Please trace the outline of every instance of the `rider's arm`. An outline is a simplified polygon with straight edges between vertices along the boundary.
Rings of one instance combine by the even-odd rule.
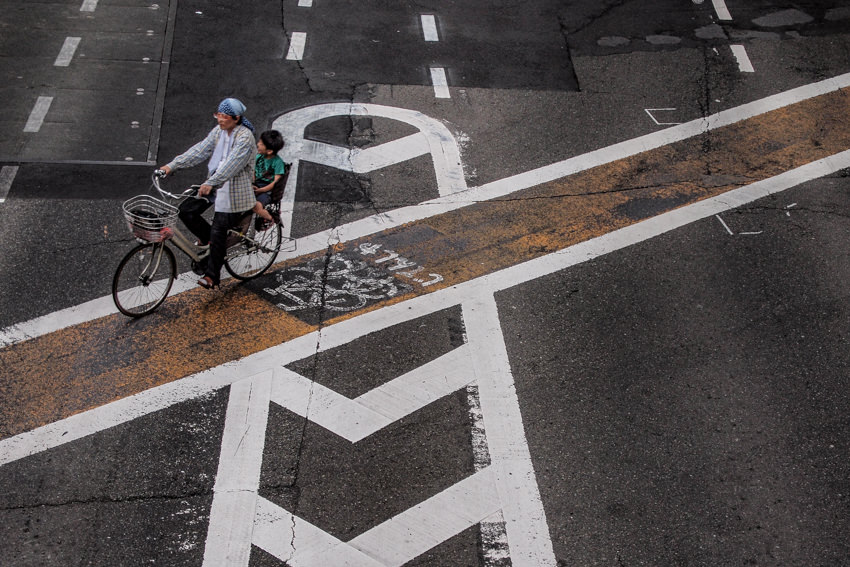
[[[220,128],[216,127],[201,141],[196,144],[183,153],[179,155],[161,169],[167,169],[169,173],[174,170],[192,167],[201,163],[211,156],[214,150]]]

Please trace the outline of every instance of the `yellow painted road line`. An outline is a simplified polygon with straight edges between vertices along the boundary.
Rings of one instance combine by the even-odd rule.
[[[330,350],[375,332],[454,306],[474,303],[484,297],[491,297],[497,292],[568,268],[655,237],[681,227],[850,167],[850,149],[778,175],[644,220],[555,252],[428,295],[421,295],[403,303],[368,312],[258,352],[243,359],[227,363],[108,403],[0,441],[0,465],[20,459],[132,420],[178,403],[205,395],[234,383],[271,371],[283,371],[283,366],[321,352]]]
[[[575,175],[518,191],[504,198],[475,204],[336,246],[334,252],[361,256],[381,269],[380,255],[362,255],[363,245],[378,244],[443,279],[432,286],[413,285],[411,293],[336,318],[332,324],[361,313],[510,268],[685,205],[723,194],[742,185],[754,183],[850,149],[849,102],[846,91],[838,90],[713,131],[705,136],[684,140],[586,170]],[[222,294],[197,290],[169,299],[160,311],[138,322],[114,315],[51,333],[0,349],[4,375],[0,388],[3,401],[0,437],[5,438],[107,403],[249,355],[316,330],[316,326],[283,312],[244,288],[230,284]],[[315,254],[288,261],[290,268],[309,262]],[[408,276],[394,275],[399,281],[413,282],[418,272]]]

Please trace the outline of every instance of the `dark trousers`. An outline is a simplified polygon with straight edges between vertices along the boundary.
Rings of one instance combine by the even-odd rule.
[[[220,279],[220,272],[223,265],[227,247],[226,243],[227,239],[228,230],[237,226],[245,212],[232,213],[220,212],[214,214],[212,225],[209,233],[210,253],[207,264],[205,275],[211,279],[214,284],[218,284]]]
[[[188,198],[181,203],[178,209],[178,216],[184,224],[198,239],[202,244],[210,242],[211,226],[201,215],[212,205],[213,201],[208,198],[201,199],[193,198]]]

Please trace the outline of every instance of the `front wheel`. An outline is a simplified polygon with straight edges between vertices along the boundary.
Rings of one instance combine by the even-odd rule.
[[[166,299],[176,275],[176,261],[172,250],[162,243],[150,243],[139,245],[130,251],[121,261],[113,278],[112,297],[120,312],[131,317],[141,317],[153,311]]]
[[[276,258],[280,248],[282,239],[282,232],[280,224],[275,223],[265,230],[257,230],[251,238],[243,237],[241,241],[235,244],[228,249],[224,265],[227,271],[234,277],[240,280],[247,280],[255,278],[264,273],[273,263]]]

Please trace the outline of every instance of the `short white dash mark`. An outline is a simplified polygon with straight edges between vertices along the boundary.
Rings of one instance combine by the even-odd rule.
[[[18,166],[3,166],[0,170],[0,203],[4,203],[18,170]]]
[[[719,20],[729,21],[733,20],[732,19],[731,15],[724,1],[725,0],[712,0],[713,5],[717,14]]]
[[[754,69],[743,45],[731,45],[732,52],[738,62],[739,70],[742,72],[754,72]]]
[[[287,60],[302,60],[306,44],[306,32],[293,32],[290,41],[289,51],[286,57]]]
[[[422,15],[421,18],[424,40],[430,42],[437,42],[439,39],[434,15]]]
[[[65,41],[54,63],[54,66],[67,67],[70,63],[81,40],[81,37],[66,37]]]
[[[41,96],[37,99],[35,106],[31,112],[23,131],[26,132],[38,132],[42,125],[46,115],[52,103],[53,97]]]
[[[432,67],[430,70],[436,98],[449,98],[451,97],[444,68],[440,67]]]

